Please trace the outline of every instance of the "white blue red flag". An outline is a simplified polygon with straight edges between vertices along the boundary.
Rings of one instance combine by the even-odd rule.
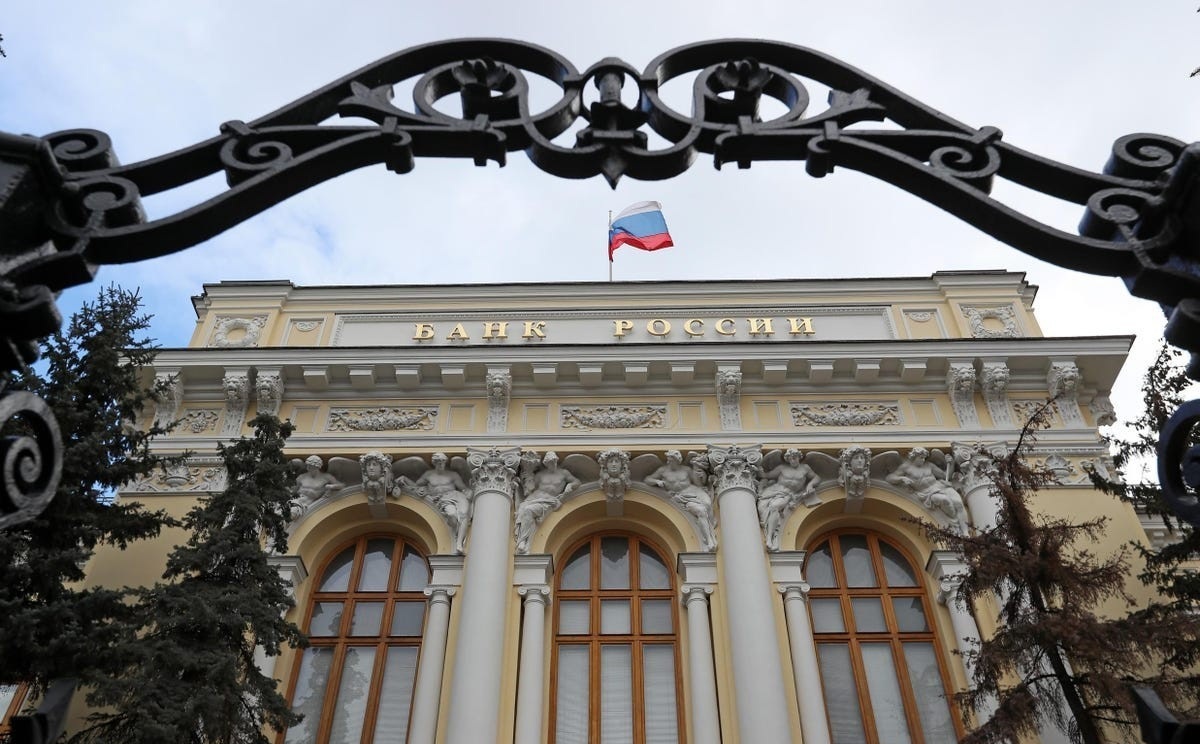
[[[653,251],[672,246],[673,243],[661,210],[661,204],[656,201],[643,201],[631,205],[620,212],[611,224],[609,232],[609,257],[611,262],[616,249],[622,245],[629,245],[642,250]]]

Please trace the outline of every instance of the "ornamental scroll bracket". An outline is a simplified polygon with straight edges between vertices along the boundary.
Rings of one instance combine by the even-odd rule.
[[[120,165],[108,135],[90,128],[61,131],[38,137],[0,133],[0,369],[21,369],[36,359],[39,342],[62,325],[54,293],[92,280],[99,266],[144,260],[192,247],[318,183],[376,163],[400,174],[411,172],[418,157],[454,157],[505,165],[508,153],[522,151],[546,173],[565,178],[603,177],[614,187],[623,176],[654,181],[678,176],[705,154],[716,166],[779,160],[804,161],[808,174],[822,178],[839,167],[860,171],[904,189],[1030,256],[1073,270],[1124,279],[1129,292],[1166,308],[1166,340],[1194,354],[1190,374],[1200,379],[1200,145],[1148,133],[1118,138],[1102,172],[1091,172],[1043,158],[1004,141],[999,128],[964,124],[829,54],[782,42],[732,39],[694,43],[666,51],[641,70],[610,57],[581,72],[563,56],[540,46],[504,39],[461,39],[416,46],[383,58],[255,120],[225,122],[216,137],[142,162]],[[1084,208],[1077,235],[1051,227],[992,198],[992,186],[999,178]],[[141,200],[223,173],[227,188],[175,213],[148,220]],[[659,94],[664,84],[692,77],[690,111],[674,110]],[[537,110],[531,103],[529,77],[536,76],[558,88],[554,101]],[[62,458],[51,436],[37,439],[38,467]],[[22,490],[6,479],[0,516],[13,514]],[[811,111],[807,80],[829,89],[828,104]],[[227,343],[252,344],[253,319],[248,327],[228,327]],[[394,87],[414,80],[412,104],[394,101]],[[765,120],[760,112],[764,97],[782,104],[783,114]],[[451,95],[460,99],[461,115],[446,114],[437,104]],[[630,107],[621,100],[624,86],[636,87],[637,103]],[[598,90],[597,100],[585,105],[584,91],[590,84]],[[558,140],[580,121],[573,143]],[[668,144],[651,148],[650,130]],[[330,122],[338,117],[355,119],[346,126]]]

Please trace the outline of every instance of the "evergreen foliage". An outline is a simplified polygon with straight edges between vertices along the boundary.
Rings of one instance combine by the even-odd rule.
[[[169,521],[164,513],[147,511],[139,503],[111,503],[111,495],[122,484],[148,474],[167,461],[152,454],[149,445],[162,429],[138,426],[143,410],[151,409],[158,391],[144,388],[137,368],[152,363],[156,347],[143,335],[149,325],[136,292],[110,287],[103,289],[94,303],[85,304],[73,317],[65,330],[44,342],[45,373],[28,370],[11,385],[37,394],[47,402],[59,422],[64,446],[63,474],[56,494],[40,517],[0,532],[0,685],[28,682],[39,690],[56,677],[72,677],[87,683],[111,673],[124,649],[135,639],[126,590],[83,586],[84,566],[97,546],[104,544],[125,548],[130,542],[156,536]]]
[[[972,605],[991,596],[999,597],[998,630],[976,648],[962,651],[976,671],[969,690],[958,697],[964,710],[984,711],[994,704],[996,712],[963,739],[966,744],[1013,742],[1035,735],[1041,721],[1051,721],[1077,741],[1098,744],[1116,729],[1131,737],[1135,725],[1127,692],[1130,680],[1163,682],[1170,671],[1163,668],[1162,642],[1169,638],[1197,638],[1198,624],[1193,615],[1161,609],[1112,618],[1100,615],[1098,607],[1113,598],[1133,605],[1124,588],[1129,571],[1127,550],[1108,556],[1097,555],[1088,545],[1104,533],[1106,518],[1077,521],[1037,513],[1031,504],[1037,492],[1055,481],[1050,470],[1030,464],[1029,454],[1037,431],[1045,426],[1054,401],[1047,401],[1024,426],[1016,446],[1003,457],[977,452],[999,510],[995,526],[968,536],[927,523],[924,527],[936,541],[961,555],[968,568],[954,600]]]
[[[283,643],[302,647],[306,641],[296,626],[283,620],[282,614],[293,605],[285,582],[269,562],[266,544],[275,553],[286,553],[291,477],[282,448],[293,427],[272,416],[260,415],[253,420],[254,435],[219,448],[227,473],[227,489],[203,500],[182,520],[192,537],[170,554],[163,582],[141,591],[137,611],[144,622],[144,635],[123,674],[93,689],[88,701],[99,710],[76,741],[136,744],[268,744],[263,725],[279,731],[298,721],[272,679],[262,674],[255,663],[256,645],[274,657]]]

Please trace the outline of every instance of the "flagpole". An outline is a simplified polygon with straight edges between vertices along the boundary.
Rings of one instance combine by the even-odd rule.
[[[611,284],[613,280],[613,263],[611,249],[610,245],[605,247],[609,257],[609,275],[608,280]],[[612,222],[612,210],[608,210],[608,230],[606,233],[606,239],[610,239]]]

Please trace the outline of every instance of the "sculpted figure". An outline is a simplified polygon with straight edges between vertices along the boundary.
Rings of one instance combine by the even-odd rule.
[[[812,468],[802,463],[802,452],[795,448],[789,448],[784,454],[784,462],[766,473],[761,482],[763,486],[757,498],[758,512],[764,531],[767,548],[772,551],[778,550],[784,512],[799,501],[812,506],[820,503],[814,494],[820,478]]]
[[[330,493],[341,489],[345,486],[329,473],[321,471],[324,464],[322,458],[316,455],[310,455],[304,462],[305,471],[297,476],[293,487],[294,497],[292,501],[291,514],[293,519],[301,515],[314,503]]]
[[[907,459],[900,464],[897,469],[885,478],[889,483],[903,487],[913,492],[925,507],[940,511],[949,517],[957,524],[962,525],[965,511],[961,497],[949,482],[946,472],[933,463],[928,461],[929,451],[922,447],[917,447],[910,451]]]
[[[391,471],[392,460],[391,456],[373,450],[359,457],[362,470],[363,486],[369,503],[382,504],[391,493],[393,486],[393,475]]]
[[[536,527],[548,514],[561,506],[562,498],[581,483],[572,473],[558,467],[558,455],[550,450],[543,459],[542,468],[534,472],[528,472],[524,475],[523,484],[526,495],[517,508],[515,531],[517,553],[527,553],[530,540]]]
[[[611,501],[619,501],[623,498],[630,483],[629,453],[615,449],[601,451],[596,457],[601,467],[599,478],[599,484],[604,491],[607,499]]]
[[[870,480],[871,449],[859,446],[852,446],[841,451],[839,458],[840,464],[839,468],[838,481],[846,490],[848,499],[863,499]]]
[[[405,477],[401,479],[407,489],[421,497],[429,500],[447,521],[454,532],[454,548],[456,553],[463,554],[469,519],[470,502],[467,493],[467,487],[462,478],[457,472],[447,469],[448,456],[441,452],[435,452],[431,457],[432,469],[424,472],[415,482]]]
[[[666,453],[666,462],[645,479],[645,483],[664,489],[684,509],[695,517],[700,526],[701,540],[706,550],[715,550],[716,540],[713,529],[713,520],[712,499],[708,492],[699,485],[698,465],[694,467],[689,467],[682,464],[682,456],[678,450],[671,450]]]

